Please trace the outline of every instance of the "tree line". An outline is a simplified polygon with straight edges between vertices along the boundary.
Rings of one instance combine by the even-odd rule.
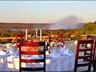
[[[51,34],[64,34],[66,38],[67,36],[69,39],[71,35],[73,35],[77,36],[77,39],[79,36],[79,39],[81,35],[95,34],[96,34],[96,21],[92,23],[91,22],[87,23],[80,29],[66,29],[52,30],[42,30],[42,34],[43,36],[47,36]],[[1,30],[0,28],[0,37],[16,37],[17,34],[25,34],[25,30],[21,30],[19,29],[15,30],[7,29],[2,28]],[[35,36],[36,34],[35,30],[34,29],[30,29],[29,31],[28,29],[28,34],[31,34]],[[38,37],[40,35],[40,31],[38,29]]]

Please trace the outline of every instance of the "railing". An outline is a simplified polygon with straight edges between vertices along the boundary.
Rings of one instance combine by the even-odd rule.
[[[13,39],[11,40],[12,44],[14,41],[15,43],[16,37],[0,37],[0,41],[3,40],[8,40]]]

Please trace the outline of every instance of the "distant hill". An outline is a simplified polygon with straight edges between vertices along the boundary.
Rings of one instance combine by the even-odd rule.
[[[45,29],[49,29],[50,25],[50,23],[2,23],[4,22],[0,23],[0,29],[27,29],[25,28],[30,29],[41,29],[41,28]]]
[[[8,23],[0,22],[0,29],[27,29],[25,28],[30,29],[51,29],[53,27],[55,29],[56,24],[50,23]],[[79,23],[81,24],[77,24],[76,28],[82,28],[83,27],[85,23]],[[61,27],[63,27],[66,25],[61,25]],[[66,29],[65,27],[64,29]],[[59,25],[58,24],[58,26],[59,26]],[[61,29],[62,29],[63,28],[61,28]]]

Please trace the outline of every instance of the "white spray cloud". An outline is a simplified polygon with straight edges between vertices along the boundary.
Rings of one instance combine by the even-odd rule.
[[[73,29],[78,28],[78,24],[82,22],[82,18],[72,15],[70,15],[60,20],[55,23],[50,25],[50,29]]]

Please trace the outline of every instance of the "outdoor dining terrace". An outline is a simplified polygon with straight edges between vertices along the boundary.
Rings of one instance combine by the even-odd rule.
[[[0,72],[96,72],[96,9],[96,1],[87,1],[79,0],[81,1],[72,0],[74,1],[68,0],[64,1],[66,0],[50,1],[52,0],[47,1],[45,0],[41,1],[35,0],[37,1],[29,1],[31,0],[25,1],[9,1],[3,0],[5,1],[0,1]]]
[[[95,47],[95,41],[96,37],[92,35],[89,35],[85,38],[87,39],[77,40],[71,40],[67,41],[64,39],[64,35],[60,34],[61,35],[57,34],[59,35],[52,35],[54,36],[49,35],[48,40],[41,41],[39,40],[34,39],[28,40],[24,39],[26,38],[25,35],[17,35],[16,38],[16,43],[12,43],[0,44],[0,71],[17,71],[15,72],[24,71],[33,71],[33,72],[38,70],[39,71],[47,72],[54,71],[71,71],[76,72],[80,71],[87,70],[87,72],[93,71],[95,72],[96,70],[96,64]]]

